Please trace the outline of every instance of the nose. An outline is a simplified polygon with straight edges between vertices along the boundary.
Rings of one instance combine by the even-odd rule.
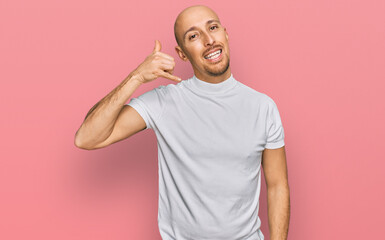
[[[210,33],[206,33],[205,35],[204,44],[206,46],[210,46],[214,44],[215,42],[214,38],[212,37]]]

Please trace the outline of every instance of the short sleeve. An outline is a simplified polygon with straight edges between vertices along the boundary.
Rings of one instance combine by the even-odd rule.
[[[147,92],[146,92],[139,96],[135,98],[131,98],[129,103],[127,104],[134,108],[140,115],[146,123],[146,129],[154,129],[159,118],[163,110],[164,106],[164,90],[165,86],[162,85]]]
[[[268,110],[267,114],[266,123],[266,131],[267,141],[265,147],[266,148],[270,149],[274,149],[282,147],[285,145],[284,140],[284,131],[279,112],[277,106],[274,101],[270,98],[269,99]]]

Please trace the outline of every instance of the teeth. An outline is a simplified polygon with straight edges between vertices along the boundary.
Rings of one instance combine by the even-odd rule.
[[[218,57],[220,53],[217,54],[213,56],[208,58],[209,59],[214,59]]]
[[[207,59],[211,59],[217,57],[221,52],[221,50],[219,50],[217,51],[212,53],[204,57]],[[214,56],[216,57],[213,57]]]

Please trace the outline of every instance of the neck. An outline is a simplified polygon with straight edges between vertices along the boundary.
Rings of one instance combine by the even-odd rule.
[[[214,76],[200,72],[196,71],[194,71],[195,76],[199,79],[206,82],[213,83],[219,83],[229,78],[231,75],[230,66],[225,73],[221,75],[217,76]]]

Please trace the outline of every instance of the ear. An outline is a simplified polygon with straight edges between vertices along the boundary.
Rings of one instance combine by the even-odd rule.
[[[224,28],[224,30],[226,34],[226,38],[228,41],[228,34],[226,28]]]
[[[175,47],[176,52],[180,58],[180,59],[184,61],[188,61],[188,59],[181,48],[178,46]]]

